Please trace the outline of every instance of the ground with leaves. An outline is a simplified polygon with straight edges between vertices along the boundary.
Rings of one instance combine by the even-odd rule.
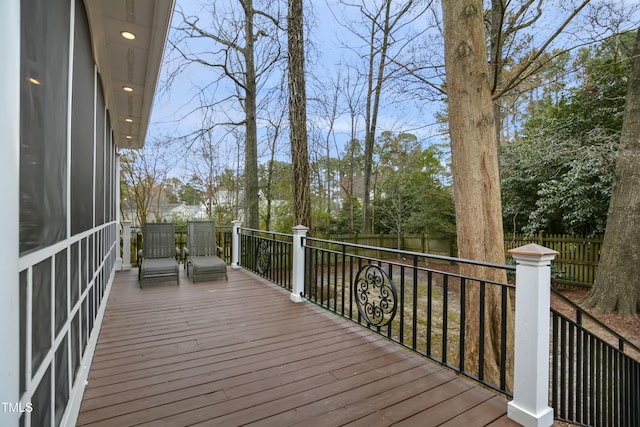
[[[607,326],[627,339],[636,346],[640,347],[640,317],[636,317],[628,320],[626,320],[614,313],[596,314],[595,315],[591,309],[586,309],[587,312],[596,318]],[[560,292],[578,305],[585,298],[588,293],[588,289],[565,289]]]

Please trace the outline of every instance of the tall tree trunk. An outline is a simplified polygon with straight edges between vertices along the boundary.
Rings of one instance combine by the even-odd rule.
[[[448,110],[459,256],[463,258],[496,263],[505,263],[501,202],[496,133],[487,59],[487,49],[483,21],[483,0],[442,1],[444,24],[446,78],[448,101]],[[495,384],[499,384],[500,363],[501,309],[501,294],[498,286],[486,285],[485,305],[485,328],[484,377]],[[479,372],[479,358],[480,282],[470,280],[466,285],[465,369],[475,374]],[[492,281],[506,283],[506,273],[502,270],[461,265],[461,274]],[[513,327],[508,327],[508,349],[513,349]],[[507,378],[512,378],[512,352],[507,360]],[[507,315],[511,317],[511,310],[507,307]],[[512,317],[508,324],[513,325]]]
[[[258,185],[257,136],[256,109],[256,100],[257,94],[256,75],[254,57],[254,44],[253,23],[254,13],[252,0],[246,0],[243,4],[245,11],[245,26],[246,44],[244,50],[245,68],[246,66],[245,97],[244,108],[246,116],[245,151],[245,180],[244,197],[245,219],[247,227],[256,229],[259,228]]]
[[[595,282],[591,291],[583,303],[587,308],[594,308],[596,312],[606,312],[617,311],[620,316],[627,318],[637,315],[640,308],[640,129],[640,30],[637,31],[632,61],[620,145],[616,161],[612,194],[609,207],[605,234]]]
[[[490,41],[489,45],[490,65],[491,92],[493,93],[501,87],[502,83],[502,70],[503,66],[502,49],[504,41],[502,38],[503,34],[502,30],[504,17],[503,0],[492,0],[491,4],[490,23]],[[496,99],[493,104],[496,139],[500,145],[502,130],[502,118],[501,99]]]
[[[308,150],[307,143],[306,114],[306,94],[304,68],[303,0],[288,0],[288,53],[289,108],[290,122],[291,150],[293,173],[294,223],[311,228],[311,211]]]
[[[374,61],[377,49],[374,43],[379,24],[372,20],[370,44],[369,75],[368,91],[366,109],[367,109],[366,118],[365,149],[363,211],[363,232],[369,232],[373,231],[373,216],[371,210],[371,202],[370,193],[372,185],[373,150],[374,146],[377,127],[377,121],[381,94],[385,76],[385,68],[387,57],[387,51],[389,46],[390,24],[391,0],[387,0],[384,5],[384,10],[385,16],[382,25],[383,39],[380,48],[378,66],[374,77]],[[373,86],[374,80],[375,76],[375,86]]]
[[[373,95],[374,64],[375,52],[374,45],[375,33],[375,23],[372,22],[371,31],[369,61],[369,67],[367,81],[367,88],[365,120],[364,160],[363,205],[363,214],[362,231],[366,233],[371,231],[370,208],[370,192],[372,167],[373,149],[375,136],[372,134],[371,123],[372,108],[371,107]]]
[[[267,210],[265,220],[265,229],[270,231],[271,227],[271,213],[272,209],[273,189],[273,172],[275,157],[275,149],[272,152],[270,161],[268,165],[267,176],[267,186],[266,190],[267,202]]]

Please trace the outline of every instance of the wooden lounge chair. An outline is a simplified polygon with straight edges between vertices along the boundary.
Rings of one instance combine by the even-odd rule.
[[[143,241],[142,262],[139,269],[139,284],[141,289],[146,282],[176,279],[179,286],[179,273],[178,264],[175,258],[176,252],[175,241],[174,224],[170,223],[148,223],[144,225],[143,234]]]
[[[185,252],[185,268],[189,277],[189,267],[192,266],[192,278],[193,282],[212,280],[223,278],[228,281],[226,263],[218,256],[219,252],[216,241],[215,223],[208,221],[189,221],[187,224],[187,246]]]

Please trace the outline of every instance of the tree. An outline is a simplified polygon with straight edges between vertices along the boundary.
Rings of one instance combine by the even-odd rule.
[[[607,209],[610,196],[612,176],[612,166],[617,144],[612,144],[612,137],[606,136],[599,132],[594,132],[588,141],[591,145],[585,146],[585,140],[560,134],[534,138],[512,143],[502,147],[501,163],[503,198],[503,214],[505,227],[515,233],[522,232],[531,235],[543,230],[549,233],[571,233],[587,235],[593,235],[604,231]]]
[[[202,180],[198,175],[192,175],[188,182],[184,183],[180,188],[178,192],[179,201],[185,204],[192,205],[198,205],[204,202],[204,200],[206,193],[206,186]]]
[[[219,186],[217,193],[216,191],[217,198],[216,202],[218,207],[216,211],[218,224],[228,224],[233,220],[239,218],[238,213],[240,201],[239,192],[241,177],[237,173],[237,172],[229,168],[226,168],[217,178]]]
[[[625,2],[606,0],[529,0],[517,2],[506,2],[502,0],[491,0],[489,9],[486,14],[486,25],[488,36],[491,88],[494,101],[494,112],[497,138],[500,143],[502,135],[514,137],[518,130],[517,116],[532,102],[530,95],[543,91],[550,87],[562,87],[566,81],[573,81],[577,76],[571,75],[576,71],[562,63],[570,52],[587,45],[600,42],[611,35],[623,32],[626,25],[635,25],[633,18],[638,9],[638,5]],[[509,120],[516,121],[511,127],[511,135],[502,128],[509,125]]]
[[[316,197],[316,204],[312,197],[313,214],[319,211],[324,214],[331,214],[334,210],[335,189],[342,164],[338,158],[338,168],[335,167],[336,159],[332,157],[332,148],[339,150],[336,138],[335,125],[342,112],[340,108],[341,98],[344,94],[342,71],[340,66],[336,74],[324,73],[330,76],[326,81],[317,80],[314,93],[309,100],[309,106],[314,109],[310,113],[315,116],[315,122],[310,122],[311,127],[310,136],[310,155],[312,159],[311,174],[315,174],[318,183],[323,185],[317,186],[322,190]],[[313,220],[317,228],[324,226],[317,223],[314,216]]]
[[[121,157],[120,166],[121,197],[127,200],[129,208],[135,207],[137,220],[140,225],[144,225],[153,214],[156,220],[160,218],[160,206],[163,184],[170,169],[170,164],[166,145],[155,139],[147,142],[143,149],[135,151],[131,150],[125,151]]]
[[[566,89],[559,95],[549,92],[539,99],[526,116],[520,139],[501,147],[501,168],[505,225],[515,232],[522,231],[532,235],[542,229],[551,233],[576,233],[590,235],[604,232],[611,190],[614,160],[619,144],[630,65],[629,53],[620,47],[633,44],[633,35],[629,33],[611,37],[595,46],[582,50],[567,62],[568,66],[579,71],[580,78],[574,87]]]
[[[552,32],[538,49],[531,46],[533,38],[530,34],[521,34],[530,29],[544,15],[543,0],[530,0],[523,2],[505,2],[501,0],[492,0],[488,26],[489,33],[490,76],[492,93],[496,99],[494,106],[494,113],[496,128],[496,135],[499,142],[501,136],[503,104],[498,100],[508,94],[515,92],[517,87],[536,77],[537,75],[553,57],[544,57],[547,49],[561,33],[564,28],[571,22],[591,0],[585,0],[575,7],[569,7],[570,13],[565,19],[561,19],[556,31]],[[547,7],[547,11],[554,10],[558,14],[558,9]],[[509,57],[520,56],[515,62]],[[544,60],[540,61],[541,56]]]
[[[449,190],[442,185],[442,177],[444,169],[441,163],[441,153],[434,145],[424,149],[415,135],[407,133],[394,134],[385,130],[378,139],[380,161],[377,167],[378,176],[375,205],[376,219],[376,231],[396,234],[400,245],[402,235],[406,233],[420,233],[427,232],[432,236],[452,233],[454,229],[453,218],[453,200]]]
[[[419,210],[418,201],[415,197],[414,189],[409,185],[410,177],[413,171],[419,170],[420,166],[415,160],[415,153],[421,150],[418,141],[415,135],[404,133],[397,136],[388,131],[381,133],[379,140],[380,161],[377,170],[379,191],[375,192],[381,195],[374,201],[380,214],[376,216],[376,221],[384,230],[396,234],[399,250],[403,234],[406,232],[407,220],[413,212]]]
[[[216,203],[217,195],[217,176],[221,173],[222,165],[219,164],[220,141],[214,141],[211,130],[200,135],[200,143],[195,152],[196,155],[189,165],[194,174],[190,182],[196,184],[196,187],[200,194],[196,203],[201,203],[205,206],[205,211],[209,220],[214,221],[215,217],[214,206],[219,205]],[[195,198],[190,199],[185,199],[188,203],[195,204]]]
[[[583,303],[587,307],[594,308],[596,312],[604,312],[617,311],[620,316],[627,318],[637,315],[640,305],[640,231],[640,155],[640,29],[636,34],[632,58],[621,138],[614,174],[614,181],[606,228],[597,275],[592,290]]]
[[[288,0],[288,60],[289,106],[291,150],[293,177],[294,219],[295,225],[303,225],[311,229],[311,206],[309,172],[309,160],[307,142],[306,92],[304,68],[304,57],[303,4],[302,0]]]
[[[180,188],[183,184],[178,178],[173,177],[166,179],[163,183],[164,195],[167,203],[171,204],[175,204],[179,203],[179,199],[178,192]]]
[[[343,198],[341,208],[336,217],[329,232],[333,232],[337,234],[346,234],[350,235],[359,233],[362,229],[362,206],[357,197],[348,197],[347,198]]]
[[[359,11],[365,29],[361,31],[356,28],[353,22],[346,26],[357,39],[361,40],[366,47],[366,51],[361,55],[366,62],[365,70],[366,74],[365,81],[367,88],[365,94],[364,116],[365,126],[364,149],[364,181],[363,204],[363,231],[371,231],[372,224],[371,203],[373,152],[378,124],[378,117],[382,102],[383,90],[389,85],[389,81],[403,68],[401,54],[421,32],[412,30],[411,24],[424,14],[431,2],[422,8],[423,2],[408,0],[399,3],[386,0],[375,2],[362,0],[354,3],[345,0],[341,0],[342,4],[355,8]]]
[[[317,182],[315,199],[312,187],[313,220],[316,230],[331,227],[336,215],[341,215],[336,208],[341,197],[350,208],[357,206],[348,201],[354,194],[354,175],[363,171],[362,152],[359,141],[357,138],[359,125],[363,112],[363,93],[362,76],[352,68],[339,64],[336,74],[327,72],[315,80],[315,91],[309,100],[314,121],[309,123],[312,124],[310,153],[312,158],[311,167],[313,186],[314,178]],[[340,147],[340,119],[347,113],[349,118],[348,142],[344,147]],[[351,214],[349,222],[362,224],[362,218],[357,219]],[[362,216],[361,208],[358,215]],[[346,67],[346,72],[342,69]]]
[[[277,152],[277,146],[284,123],[287,110],[283,105],[281,108],[276,108],[273,117],[265,118],[269,125],[267,132],[267,138],[269,142],[269,151],[270,159],[267,163],[265,168],[261,165],[259,169],[259,181],[261,171],[263,176],[266,174],[266,179],[262,178],[260,186],[266,199],[267,204],[266,211],[262,216],[264,223],[265,230],[271,230],[272,222],[272,212],[273,214],[272,204],[274,200],[272,190],[274,179],[276,179],[274,168],[275,160]]]
[[[177,28],[177,39],[172,42],[172,47],[177,50],[183,62],[177,69],[182,70],[192,64],[208,67],[220,73],[213,81],[200,91],[202,108],[226,115],[228,119],[224,124],[216,117],[209,116],[205,118],[202,129],[198,133],[209,131],[213,126],[228,125],[236,126],[245,125],[244,167],[244,202],[245,224],[251,228],[259,228],[258,187],[258,149],[257,126],[257,103],[260,80],[266,80],[274,65],[282,58],[278,36],[280,28],[280,17],[254,7],[254,0],[237,0],[242,12],[242,17],[237,17],[235,8],[225,11],[218,6],[219,2],[211,2],[212,29],[200,22],[200,16],[187,16],[180,10],[183,25]],[[210,99],[208,87],[215,87],[222,78],[232,83],[234,90],[220,99]],[[214,43],[215,49],[206,45],[198,52],[185,42],[201,39]],[[243,115],[240,119],[233,114],[239,105]],[[231,99],[235,100],[234,108],[227,103]],[[258,42],[263,39],[259,49]],[[217,110],[212,106],[219,106]]]
[[[293,222],[293,189],[292,185],[293,179],[291,163],[275,160],[259,166],[259,177],[261,192],[261,212],[262,222],[261,226],[268,230],[274,230],[279,222],[282,222],[278,215],[283,215],[283,211],[288,211]],[[290,233],[292,229],[279,229],[280,232]]]
[[[361,144],[358,139],[351,138],[348,144],[346,144],[343,151],[340,155],[340,164],[339,168],[340,180],[340,187],[339,187],[341,203],[337,216],[333,222],[332,226],[337,234],[354,234],[362,231],[362,218],[363,220],[362,206],[358,197],[361,193],[356,189],[355,182],[356,174],[363,169],[363,157]]]
[[[483,0],[462,0],[442,2],[444,30],[447,96],[458,248],[460,258],[503,264],[505,260],[497,144],[487,58],[487,48],[483,22]],[[488,286],[484,303],[486,317],[484,366],[485,378],[499,385],[500,359],[501,314],[500,290],[495,286]],[[468,282],[466,289],[465,356],[465,368],[472,372],[478,372],[480,300],[479,287]],[[506,282],[505,271],[481,268],[463,264],[461,274],[502,283]],[[512,353],[508,357],[506,370],[512,369]],[[508,328],[510,343],[513,339],[513,328]],[[507,315],[512,317],[511,310],[507,307]]]

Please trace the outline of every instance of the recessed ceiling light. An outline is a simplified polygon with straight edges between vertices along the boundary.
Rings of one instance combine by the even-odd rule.
[[[133,119],[131,118],[125,118],[125,121],[129,123],[132,123],[133,121]]]
[[[132,92],[135,90],[132,87],[128,86],[123,86],[122,89],[127,92]]]
[[[38,79],[31,77],[30,78],[29,76],[28,81],[31,83],[35,85],[40,85],[41,83]]]
[[[133,40],[137,37],[132,32],[126,31],[121,31],[121,33],[120,33],[122,37],[128,40]]]
[[[128,139],[132,139],[132,136],[130,135],[128,135],[124,138]]]

